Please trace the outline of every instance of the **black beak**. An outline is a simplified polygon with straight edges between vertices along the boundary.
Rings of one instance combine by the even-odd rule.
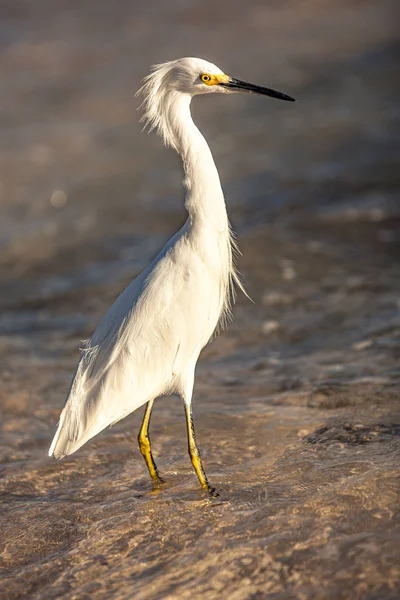
[[[254,93],[268,96],[282,100],[288,101],[295,102],[295,99],[290,96],[285,94],[265,87],[259,86],[241,81],[237,79],[230,78],[228,82],[218,84],[224,87],[234,90],[243,91],[250,93]]]

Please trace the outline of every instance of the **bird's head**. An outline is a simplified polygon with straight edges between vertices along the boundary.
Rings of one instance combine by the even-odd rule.
[[[177,91],[192,96],[200,94],[213,93],[223,93],[242,92],[253,93],[270,96],[279,99],[289,101],[295,101],[292,97],[268,88],[248,83],[232,77],[224,73],[219,67],[203,59],[186,57],[153,67],[152,73],[146,78],[145,82],[157,83],[159,91]]]
[[[150,75],[145,78],[143,87],[139,90],[138,94],[143,95],[144,99],[142,106],[143,112],[143,120],[152,128],[157,128],[167,144],[173,145],[168,132],[168,128],[163,117],[168,114],[171,119],[171,106],[177,106],[180,99],[188,98],[189,104],[191,98],[196,95],[211,93],[232,93],[236,92],[253,93],[288,101],[295,101],[292,97],[268,88],[248,83],[225,74],[218,66],[202,59],[187,57],[154,66]]]

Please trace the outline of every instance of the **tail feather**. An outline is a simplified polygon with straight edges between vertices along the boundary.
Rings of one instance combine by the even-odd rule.
[[[90,439],[99,433],[110,424],[107,420],[106,422],[100,420],[85,429],[77,436],[74,421],[71,417],[71,411],[67,405],[61,415],[57,430],[49,450],[49,456],[52,456],[57,459],[61,459],[68,455],[72,454],[82,446]]]
[[[122,376],[119,369],[115,368],[110,370],[102,379],[95,384],[83,386],[81,372],[79,367],[65,406],[61,414],[57,430],[49,450],[49,456],[54,456],[57,460],[73,453],[93,437],[109,426],[124,418],[149,400],[149,396],[145,394],[136,394],[132,380]]]
[[[89,440],[110,425],[118,421],[126,416],[141,404],[127,406],[122,404],[119,411],[115,410],[117,394],[113,393],[109,393],[96,395],[94,398],[87,394],[80,398],[70,397],[61,414],[57,430],[49,450],[49,456],[60,459],[75,452]],[[105,405],[105,397],[109,399]]]
[[[121,352],[118,361],[113,357],[103,356],[98,347],[92,347],[88,344],[83,351],[63,410],[61,414],[57,430],[49,450],[49,456],[54,456],[57,460],[73,453],[89,440],[111,424],[126,416],[136,407],[127,400],[133,397],[132,383],[122,376],[125,366],[125,355]]]
[[[64,418],[64,413],[62,413],[59,422],[57,430],[55,434],[48,452],[49,457],[53,456],[58,459],[62,459],[65,455],[58,450],[57,447],[59,444],[59,440],[62,429]]]

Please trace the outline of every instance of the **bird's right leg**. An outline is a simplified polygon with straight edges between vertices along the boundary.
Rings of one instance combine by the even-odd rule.
[[[187,426],[188,440],[188,448],[190,457],[194,468],[200,483],[204,489],[208,491],[211,496],[217,496],[219,495],[214,488],[210,485],[203,466],[199,450],[197,445],[191,408],[191,406],[185,403],[185,409]]]
[[[147,466],[150,475],[153,481],[158,484],[164,482],[160,476],[152,454],[149,433],[149,429],[152,407],[153,407],[154,399],[147,403],[140,431],[138,437],[139,448]]]
[[[191,372],[188,376],[183,389],[182,398],[184,402],[187,428],[188,442],[188,449],[192,464],[194,468],[200,483],[203,488],[208,491],[211,496],[217,496],[219,495],[214,488],[210,485],[203,466],[198,446],[196,440],[191,403],[194,379],[194,373]]]

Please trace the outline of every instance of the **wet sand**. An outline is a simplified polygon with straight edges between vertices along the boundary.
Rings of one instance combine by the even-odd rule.
[[[400,595],[399,532],[400,369],[399,168],[398,43],[394,2],[251,2],[235,7],[227,2],[57,3],[57,8],[42,0],[34,4],[10,3],[1,6],[0,117],[0,340],[1,596],[7,599],[147,599],[226,598],[235,600],[272,599],[395,599]],[[156,461],[167,484],[154,492],[136,442],[142,411],[134,414],[59,463],[46,456],[79,354],[80,339],[88,338],[113,299],[146,264],[184,220],[179,160],[154,137],[141,134],[134,94],[151,63],[196,54],[213,61],[233,75],[290,93],[299,100],[294,106],[249,96],[195,99],[193,116],[212,147],[241,249],[240,268],[253,304],[239,294],[233,324],[204,350],[198,366],[193,405],[198,439],[209,478],[221,495],[212,500],[200,489],[187,454],[183,407],[177,398],[159,399],[155,405],[151,433]]]

